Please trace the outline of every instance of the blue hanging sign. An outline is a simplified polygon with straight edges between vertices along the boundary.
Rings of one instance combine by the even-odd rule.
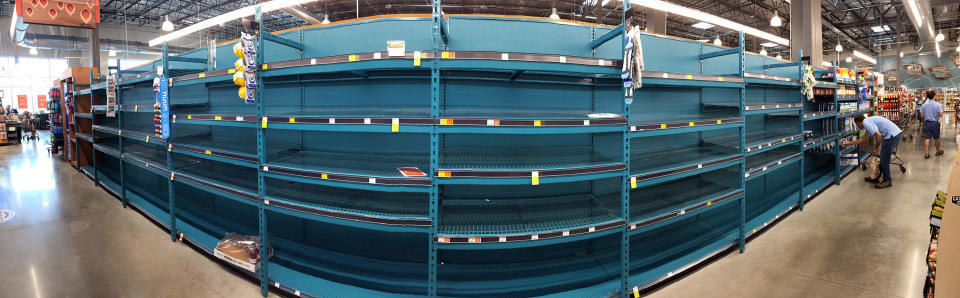
[[[161,138],[168,139],[170,130],[169,100],[169,90],[168,81],[165,76],[160,76],[159,90],[160,100],[160,109],[161,131]]]

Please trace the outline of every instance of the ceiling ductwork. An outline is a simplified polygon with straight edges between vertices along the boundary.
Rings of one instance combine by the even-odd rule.
[[[311,24],[321,24],[322,21],[318,19],[311,13],[304,8],[300,6],[289,6],[291,7],[282,8],[281,10],[308,23]]]
[[[932,4],[933,0],[903,0],[903,4],[906,10],[906,13],[910,19],[918,34],[918,41],[920,47],[926,44],[933,44],[937,42],[936,39],[937,32],[933,23]],[[934,49],[932,45],[929,49]]]

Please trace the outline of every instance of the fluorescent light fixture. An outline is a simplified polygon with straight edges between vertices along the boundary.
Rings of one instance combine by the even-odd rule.
[[[916,0],[905,0],[906,3],[907,1],[907,7],[911,12],[913,14],[915,23],[916,23],[916,27],[919,28],[922,26],[921,23],[922,17],[918,6]]]
[[[766,43],[761,43],[760,46],[763,47],[774,47],[778,46],[774,43],[770,42],[764,42]]]
[[[165,31],[169,32],[174,30],[174,26],[172,22],[169,21],[169,17],[167,15],[165,18],[165,21],[162,23],[161,28],[164,32]]]
[[[828,68],[833,66],[832,63],[831,63],[827,61],[822,61],[822,65],[825,67],[829,67]]]
[[[556,8],[552,8],[552,12],[550,16],[549,17],[550,19],[554,19],[556,20],[560,19],[559,15],[557,14],[557,10]]]
[[[847,57],[845,60],[845,62],[850,63],[852,62],[852,57]]]
[[[877,63],[875,59],[867,55],[854,50],[853,53],[853,55],[857,57],[873,64],[875,64]]]
[[[836,49],[837,52],[842,52],[843,50],[843,49],[842,45],[838,43],[838,44],[835,49]]]
[[[771,18],[770,25],[774,27],[778,27],[782,25],[782,19],[778,16],[778,12],[776,11],[775,10],[775,15]]]
[[[876,33],[880,33],[884,32],[884,30],[882,26],[872,26],[871,29]]]
[[[658,0],[636,0],[629,3],[649,8],[663,11],[675,15],[683,16],[705,22],[736,31],[742,31],[746,34],[787,46],[790,44],[789,40],[767,32],[741,24],[710,14],[694,9]]]
[[[722,42],[719,36],[719,34],[716,39],[713,42],[714,44],[718,46],[722,46]]]
[[[37,49],[38,48],[32,47],[31,47],[29,51],[29,54],[32,55],[38,55],[39,53]]]
[[[709,23],[703,22],[698,22],[694,24],[693,23],[692,27],[697,28],[703,30],[709,29],[714,27],[714,25]]]
[[[886,31],[891,31],[892,29],[887,25],[883,25],[883,30]]]
[[[149,46],[155,46],[165,42],[180,38],[207,28],[223,23],[254,15],[256,12],[256,8],[258,5],[263,13],[271,12],[285,7],[317,1],[315,0],[274,0],[242,8],[222,14],[212,18],[208,19],[156,38],[149,41]]]

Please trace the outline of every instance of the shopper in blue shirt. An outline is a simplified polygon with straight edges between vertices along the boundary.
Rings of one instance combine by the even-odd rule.
[[[864,129],[866,132],[865,136],[853,141],[843,143],[843,146],[857,145],[863,143],[867,135],[872,136],[875,144],[872,153],[875,157],[879,154],[882,177],[881,181],[865,178],[866,182],[876,183],[875,188],[886,188],[892,186],[892,179],[890,173],[890,164],[892,151],[897,145],[902,136],[902,131],[897,125],[883,117],[877,116],[866,117],[857,114],[854,118],[855,123],[860,129]]]
[[[924,139],[924,146],[925,158],[930,158],[929,150],[931,137],[935,140],[936,150],[937,148],[936,155],[941,155],[945,152],[941,150],[940,135],[940,121],[943,111],[942,105],[935,100],[936,92],[930,89],[926,94],[928,100],[922,105],[920,110],[923,121],[922,126]]]

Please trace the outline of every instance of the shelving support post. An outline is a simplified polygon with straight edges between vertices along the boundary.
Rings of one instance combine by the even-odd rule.
[[[627,125],[623,127],[622,135],[623,149],[622,160],[626,167],[627,171],[621,178],[621,217],[626,221],[621,233],[621,289],[622,297],[630,297],[629,272],[629,247],[630,199],[629,177],[630,173],[630,141],[629,132],[630,106],[626,101],[626,96],[623,96],[624,102],[622,108],[622,114],[627,120]],[[627,17],[630,7],[630,0],[624,0],[622,4],[623,11],[622,16],[621,25],[613,29],[596,40],[600,40],[605,38],[611,39],[617,35],[610,35],[615,31],[620,31],[621,41],[621,52],[625,48],[627,41],[626,35],[628,30]],[[595,49],[598,45],[596,41],[591,46]]]
[[[428,262],[428,281],[427,296],[436,298],[438,285],[438,247],[434,240],[438,236],[439,212],[439,187],[434,176],[439,165],[440,136],[437,126],[433,125],[431,130],[430,139],[430,175],[432,182],[430,193],[429,215],[431,222],[431,227],[428,239],[429,243]],[[433,59],[431,66],[431,117],[435,119],[440,117],[439,112],[441,107],[440,72],[440,52],[443,46],[443,22],[441,12],[441,0],[432,0],[432,25]]]
[[[257,204],[258,208],[258,220],[260,248],[260,260],[257,272],[258,277],[260,281],[261,294],[266,297],[269,291],[268,278],[268,265],[267,254],[269,246],[267,227],[268,221],[266,217],[264,196],[266,196],[266,190],[263,172],[263,166],[266,162],[265,136],[264,125],[257,125],[257,132],[258,159],[257,176],[257,187],[259,200]],[[262,11],[259,5],[256,8],[256,20],[258,24],[258,31],[255,47],[257,51],[255,58],[255,65],[259,66],[263,64],[264,49],[264,40],[263,36],[265,32],[263,25]],[[256,91],[257,118],[265,124],[263,97],[265,85],[260,69],[255,72],[257,85]]]
[[[740,214],[738,245],[741,253],[745,252],[745,239],[746,235],[745,222],[745,203],[746,197],[745,193],[740,196],[739,202]],[[739,45],[738,59],[739,77],[744,78],[745,72],[745,39],[744,32],[740,31],[738,35]],[[744,117],[744,109],[746,97],[745,79],[743,84],[741,82],[739,93],[739,109],[740,117]],[[745,140],[746,128],[743,124],[739,129],[740,138],[739,139],[739,151],[742,156],[745,152]],[[745,158],[740,160],[740,172],[739,176],[740,180],[740,188],[745,190],[745,175],[746,171],[745,164]]]
[[[798,202],[798,210],[803,211],[805,199],[804,189],[805,179],[805,147],[804,149],[805,140],[800,142],[800,149],[801,157],[799,162],[800,164],[800,176]],[[798,70],[802,85],[802,79],[804,75],[804,66],[802,62],[802,49],[798,51]],[[800,125],[800,131],[803,136],[805,133],[803,113],[804,113],[803,108],[801,108],[799,119]],[[797,95],[799,96],[801,104],[806,100],[803,94]]]
[[[118,138],[118,146],[120,154],[119,161],[120,159],[120,193],[119,193],[123,208],[127,208],[128,202],[126,194],[125,161],[122,157],[124,148],[124,139],[122,136]],[[119,131],[122,131],[123,127],[123,113],[117,113],[117,126]],[[121,102],[122,94],[121,89],[118,85],[117,90],[117,98],[118,102]]]
[[[176,227],[176,211],[173,181],[173,165],[172,154],[170,150],[166,150],[166,159],[167,169],[171,175],[167,183],[168,189],[169,211],[170,220],[169,224],[171,239],[172,241],[176,242],[177,240],[178,231]],[[162,44],[162,69],[163,75],[158,75],[161,84],[168,84],[169,82],[166,78],[169,74],[169,59],[168,44],[164,41]],[[169,97],[169,90],[167,94]]]

